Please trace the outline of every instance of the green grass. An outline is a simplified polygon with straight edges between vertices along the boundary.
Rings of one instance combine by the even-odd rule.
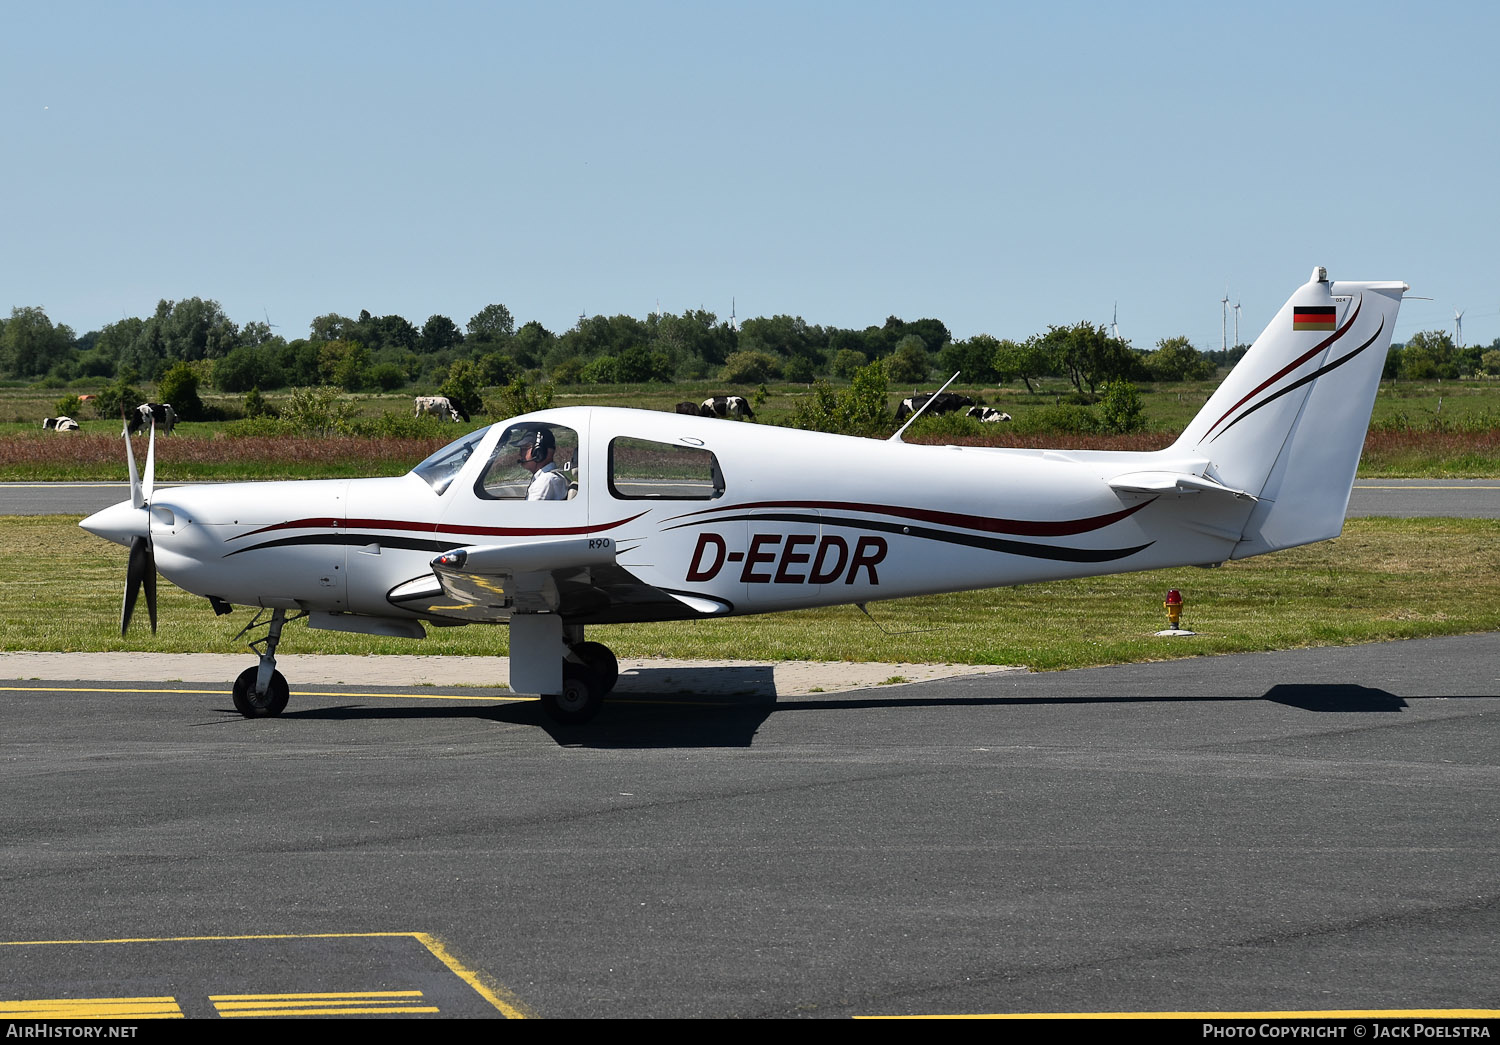
[[[1359,474],[1366,477],[1482,477],[1500,475],[1500,382],[1470,380],[1442,382],[1386,382],[1380,388]],[[337,477],[400,474],[444,442],[493,419],[477,417],[471,426],[453,425],[431,439],[297,439],[264,437],[223,439],[223,425],[197,422],[180,425],[178,436],[160,442],[158,475],[168,481]],[[42,433],[39,419],[52,413],[59,390],[0,387],[0,481],[113,480],[124,477],[118,422],[83,416],[81,435]],[[1155,449],[1168,445],[1208,399],[1215,382],[1142,385],[1148,431],[1131,437],[1077,436],[1053,432],[1018,435],[1028,414],[1066,400],[1072,389],[1056,379],[1046,379],[1034,395],[1021,388],[960,386],[954,388],[1014,415],[1015,426],[973,426],[975,435],[962,442],[1083,449]],[[595,404],[669,410],[680,400],[698,402],[713,392],[737,391],[711,381],[670,385],[570,386],[559,389],[554,405]],[[809,388],[785,383],[771,386],[769,399],[756,410],[760,423],[779,424],[789,419]],[[388,413],[409,417],[412,397],[405,393],[353,395],[357,416],[368,418]],[[209,395],[207,402],[235,403],[239,397]],[[911,390],[891,389],[892,406]],[[924,441],[919,428],[909,435],[913,441]],[[275,393],[266,397],[274,404],[287,393]],[[935,442],[957,441],[940,434]]]
[[[851,606],[734,619],[590,628],[589,637],[609,644],[622,657],[1023,664],[1041,670],[1163,659],[1185,656],[1342,644],[1500,629],[1500,521],[1355,519],[1336,540],[1207,570],[1187,568],[901,600],[870,605],[873,623]],[[217,619],[204,600],[160,583],[160,633],[151,637],[141,604],[129,638],[119,638],[118,619],[127,552],[81,532],[71,517],[0,517],[0,574],[10,579],[0,592],[0,650],[240,652],[233,636],[250,617],[248,609]],[[282,652],[502,655],[507,652],[507,628],[481,626],[429,630],[429,639],[416,641],[312,631],[299,622],[288,626]],[[1185,597],[1184,624],[1199,633],[1194,639],[1158,639],[1153,633],[1167,624],[1161,603],[1168,588],[1179,588]]]

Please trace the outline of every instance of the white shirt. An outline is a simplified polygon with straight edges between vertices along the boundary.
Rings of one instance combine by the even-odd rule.
[[[529,487],[527,497],[528,501],[551,500],[562,500],[568,497],[569,483],[566,477],[557,467],[555,463],[549,463],[535,473]]]

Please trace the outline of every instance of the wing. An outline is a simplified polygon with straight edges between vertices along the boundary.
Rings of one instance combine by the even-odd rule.
[[[445,553],[432,560],[432,573],[399,585],[386,594],[390,604],[438,621],[471,622],[505,622],[515,613],[559,613],[571,623],[588,624],[695,618],[728,613],[730,605],[690,593],[678,593],[645,583],[616,562],[617,543],[609,537],[560,539],[462,547]]]

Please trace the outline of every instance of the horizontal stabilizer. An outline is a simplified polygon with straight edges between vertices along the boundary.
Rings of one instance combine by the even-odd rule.
[[[1167,471],[1139,471],[1118,476],[1109,480],[1109,486],[1119,492],[1160,495],[1206,493],[1224,495],[1238,499],[1257,500],[1254,496],[1243,490],[1231,488],[1206,477],[1190,473]]]

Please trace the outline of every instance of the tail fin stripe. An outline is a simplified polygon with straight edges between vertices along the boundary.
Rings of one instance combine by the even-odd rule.
[[[1341,328],[1253,389],[1227,410],[1209,429],[1206,435],[1210,434],[1243,404],[1344,336],[1351,328],[1358,316],[1363,300],[1362,296],[1350,317]]]
[[[1373,335],[1357,348],[1336,360],[1301,378],[1284,388],[1279,390],[1253,406],[1237,417],[1209,440],[1211,442],[1227,432],[1242,420],[1286,394],[1346,364],[1374,344],[1383,331],[1384,316]]]

